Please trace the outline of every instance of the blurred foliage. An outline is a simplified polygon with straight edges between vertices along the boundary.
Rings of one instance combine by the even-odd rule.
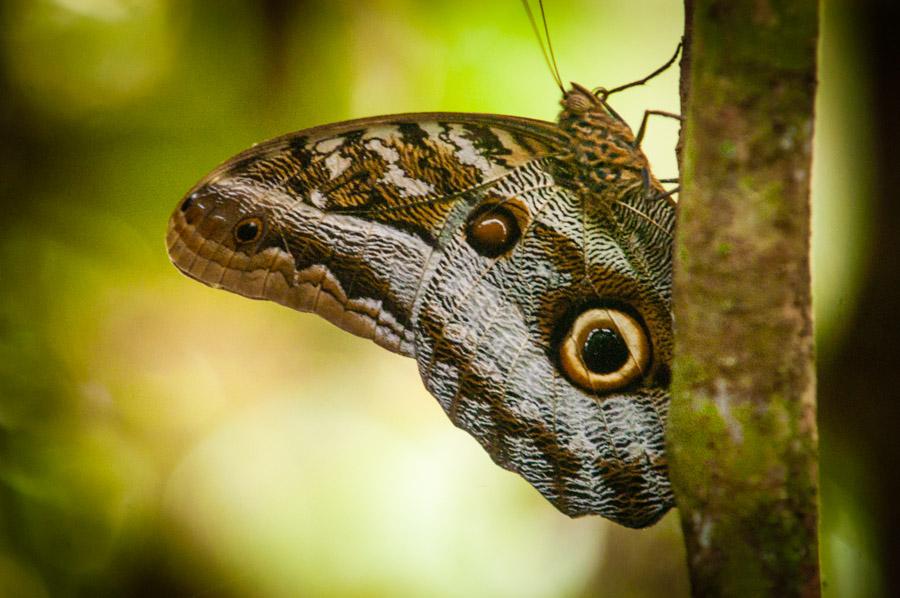
[[[168,264],[163,241],[168,214],[185,190],[218,162],[261,139],[316,124],[382,113],[433,110],[495,112],[554,119],[559,99],[518,2],[378,0],[344,1],[9,0],[0,6],[0,128],[0,190],[6,222],[0,250],[0,596],[348,596],[650,596],[688,593],[677,512],[649,531],[630,531],[594,518],[573,521],[561,516],[520,479],[495,467],[471,438],[452,427],[419,382],[414,363],[342,333],[316,318],[207,289],[183,278]],[[826,362],[852,309],[866,249],[866,108],[850,39],[826,4],[816,154],[816,270],[820,351]],[[682,18],[679,0],[546,2],[563,78],[607,87],[644,76],[669,56],[680,35]],[[867,470],[842,443],[841,430],[823,429],[823,557],[831,596],[876,596],[880,564],[872,546],[872,522],[856,501],[867,486]],[[671,72],[614,100],[617,109],[634,124],[646,108],[677,111],[677,73]],[[645,146],[659,176],[675,176],[675,123],[654,121]]]

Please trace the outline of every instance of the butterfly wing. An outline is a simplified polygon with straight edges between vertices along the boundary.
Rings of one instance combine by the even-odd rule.
[[[647,210],[659,219],[652,224],[627,212],[622,217],[559,184],[554,172],[565,166],[550,160],[525,165],[484,191],[495,201],[516,202],[524,215],[521,236],[508,252],[492,259],[473,250],[462,226],[457,225],[434,257],[414,310],[416,354],[423,380],[456,425],[474,435],[498,464],[523,476],[562,511],[573,516],[598,513],[625,525],[639,527],[655,522],[673,504],[665,468],[664,425],[668,401],[667,366],[671,356],[671,321],[668,299],[670,238],[654,227],[672,225],[672,210]],[[574,384],[560,369],[559,341],[574,317],[593,306],[616,305],[639,314],[653,346],[653,361],[640,381],[613,392],[597,393]],[[485,197],[478,195],[460,211],[472,211]],[[659,242],[656,248],[643,244],[645,237]],[[662,265],[661,274],[651,270],[658,260]]]
[[[473,434],[499,465],[520,473],[561,510],[572,516],[596,512],[626,525],[641,526],[657,520],[672,504],[665,473],[662,433],[667,393],[656,380],[668,361],[671,322],[668,310],[669,265],[654,271],[654,262],[666,262],[671,244],[630,213],[617,216],[603,203],[559,181],[568,180],[567,137],[552,123],[510,117],[441,113],[379,117],[302,131],[258,145],[220,166],[192,189],[172,215],[168,238],[170,257],[183,272],[207,284],[319,314],[346,330],[417,360],[423,381],[455,424]],[[560,371],[558,354],[561,332],[581,309],[612,302],[638,313],[651,339],[655,358],[640,381],[620,392],[601,394],[574,384]],[[670,213],[655,216],[671,231]]]
[[[300,131],[256,146],[226,162],[199,182],[183,201],[171,220],[168,238],[172,260],[185,273],[213,286],[220,286],[252,298],[269,299],[302,311],[314,311],[341,327],[399,353],[413,356],[412,310],[420,286],[445,235],[451,233],[459,205],[465,203],[474,190],[501,179],[516,168],[559,151],[560,134],[547,123],[525,119],[498,120],[487,115],[414,114],[366,119]],[[234,223],[251,218],[259,219],[260,238],[243,241],[234,236]]]

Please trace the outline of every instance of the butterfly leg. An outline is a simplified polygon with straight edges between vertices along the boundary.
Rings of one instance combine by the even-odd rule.
[[[598,98],[614,118],[623,124],[627,124],[623,118],[611,108],[606,99],[611,95],[623,91],[632,87],[643,85],[655,77],[668,69],[675,61],[679,55],[683,45],[683,41],[679,41],[675,51],[671,58],[663,65],[642,79],[625,84],[612,89],[607,89],[603,87],[598,87],[593,90],[594,95]],[[664,113],[661,111],[649,111],[647,112],[680,118],[682,117],[668,113]],[[648,113],[645,113],[641,128],[641,131],[644,129]],[[639,141],[643,134],[640,133],[635,147],[639,147]]]
[[[654,115],[663,116],[675,119],[679,121],[683,121],[683,117],[677,114],[659,110],[645,110],[644,115],[633,145],[635,148],[640,147],[643,138],[646,131],[647,122],[650,115]]]
[[[681,186],[677,186],[671,190],[667,191],[663,193],[651,194],[652,188],[650,184],[650,174],[648,168],[642,168],[641,173],[644,198],[649,201],[653,201],[666,198],[678,192]],[[661,179],[660,182],[665,183],[676,183],[680,182],[678,178],[673,178],[671,179]]]
[[[643,168],[641,173],[644,195],[646,199],[651,201],[664,198],[678,192],[681,187],[675,187],[674,189],[662,194],[651,195],[650,174],[648,168]],[[680,178],[668,178],[666,179],[660,179],[659,182],[664,183],[680,183]]]
[[[639,80],[631,82],[609,90],[602,88],[597,88],[594,92],[600,99],[604,101],[611,95],[632,87],[642,85],[646,83],[669,68],[675,61],[679,55],[684,42],[680,41],[677,46],[675,51],[671,58],[663,65],[647,76]]]
[[[672,189],[662,193],[659,193],[648,198],[649,201],[656,201],[662,199],[668,198],[680,191],[680,186],[677,186]]]
[[[650,115],[664,116],[683,122],[683,117],[677,114],[659,110],[645,110],[643,118],[632,147],[639,148],[645,133],[648,120]],[[641,172],[645,197],[651,200],[666,197],[676,192],[678,188],[663,195],[655,197],[649,197],[650,188],[649,171],[645,168]],[[660,182],[667,183],[679,183],[679,178],[660,179]]]

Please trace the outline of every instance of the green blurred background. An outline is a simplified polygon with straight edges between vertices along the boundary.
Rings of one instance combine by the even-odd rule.
[[[420,383],[414,362],[340,332],[318,318],[206,288],[179,275],[167,260],[163,239],[170,210],[194,182],[225,158],[264,138],[322,123],[385,113],[432,110],[493,112],[554,119],[559,99],[519,2],[379,0],[359,1],[7,0],[0,9],[0,191],[5,222],[0,251],[0,596],[684,596],[689,591],[676,511],[650,530],[629,531],[596,518],[569,521],[519,478],[494,466],[472,439],[452,426]],[[872,178],[868,81],[845,1],[825,0],[815,154],[815,284],[820,368],[836,363],[854,316],[870,249]],[[548,0],[550,27],[564,80],[611,87],[644,76],[668,58],[680,37],[683,17],[680,0]],[[822,553],[827,596],[876,596],[885,592],[878,514],[870,508],[877,465],[858,444],[859,430],[822,418]],[[646,108],[678,111],[675,69],[648,85],[614,97],[614,106],[633,124]],[[676,124],[659,118],[652,125],[645,147],[658,177],[675,177]]]

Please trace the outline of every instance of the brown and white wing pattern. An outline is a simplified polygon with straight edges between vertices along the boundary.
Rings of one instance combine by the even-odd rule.
[[[559,139],[533,133],[552,126],[520,118],[502,127],[476,115],[421,114],[368,119],[302,131],[261,144],[224,163],[191,190],[171,219],[168,238],[171,259],[183,272],[203,282],[254,298],[272,300],[302,311],[314,311],[343,328],[402,354],[413,356],[412,308],[421,283],[443,236],[452,233],[454,210],[476,195],[479,190],[524,165],[554,153]],[[240,238],[235,225],[245,221],[246,238]],[[258,237],[250,234],[255,225]]]
[[[554,124],[510,117],[437,113],[380,117],[300,131],[257,146],[226,162],[198,183],[178,205],[169,224],[169,257],[182,272],[211,286],[319,314],[344,329],[417,360],[422,379],[455,424],[473,434],[498,464],[522,475],[562,511],[570,515],[600,514],[628,526],[649,525],[672,505],[663,452],[663,426],[668,395],[665,386],[671,342],[669,292],[671,240],[656,230],[672,227],[671,211],[654,204],[640,209],[652,213],[653,225],[618,211],[579,184],[568,135]],[[598,330],[637,342],[638,349],[593,334]],[[593,347],[592,352],[572,361],[563,347]],[[584,325],[589,316],[607,324]]]

